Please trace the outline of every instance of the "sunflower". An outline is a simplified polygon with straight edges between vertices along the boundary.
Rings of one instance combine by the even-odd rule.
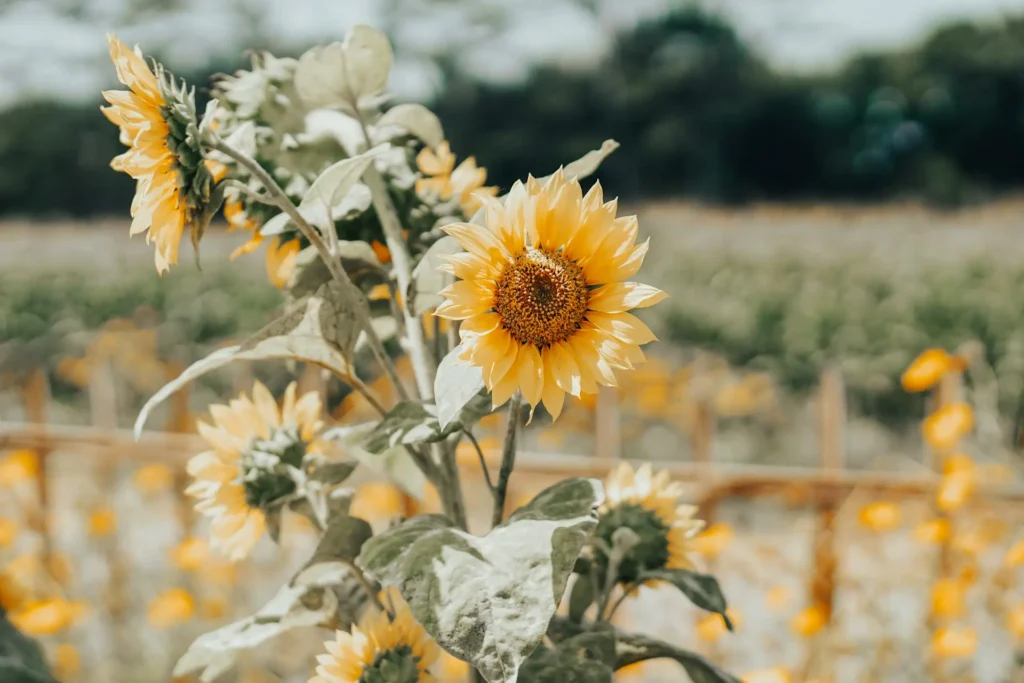
[[[265,512],[295,491],[296,484],[288,472],[300,468],[306,453],[323,453],[326,445],[316,439],[322,427],[320,396],[315,392],[310,392],[297,399],[295,382],[288,387],[280,409],[265,386],[256,381],[250,400],[244,393],[227,405],[210,405],[213,425],[200,421],[196,424],[200,434],[213,448],[194,457],[188,462],[187,471],[195,479],[185,492],[198,499],[195,509],[211,519],[211,545],[223,551],[234,561],[246,557],[266,528]]]
[[[425,177],[418,179],[415,188],[418,193],[435,195],[442,200],[456,199],[466,216],[472,216],[481,206],[481,196],[497,196],[497,187],[484,185],[487,175],[485,168],[478,167],[473,156],[468,157],[456,167],[454,154],[451,152],[449,143],[445,141],[433,149],[427,147],[420,151],[416,159],[418,168]]]
[[[677,504],[681,494],[681,484],[671,481],[667,470],[652,476],[651,466],[647,463],[635,471],[628,463],[622,463],[609,476],[605,483],[606,500],[600,511],[596,536],[611,546],[614,532],[621,527],[628,527],[639,536],[640,542],[620,564],[618,580],[627,583],[635,582],[643,570],[688,569],[694,566],[690,558],[694,537],[704,525],[703,521],[693,518],[697,507]],[[607,559],[600,553],[597,564],[605,570]]]
[[[435,311],[437,316],[461,320],[462,358],[480,366],[496,407],[506,402],[518,388],[533,408],[542,400],[554,419],[560,414],[565,395],[595,394],[599,384],[617,386],[616,370],[630,369],[646,359],[639,345],[655,340],[654,333],[628,310],[653,305],[666,297],[665,293],[647,285],[623,281],[637,273],[649,244],[635,245],[638,226],[635,216],[616,218],[617,201],[605,203],[598,183],[583,198],[578,181],[566,179],[560,169],[543,184],[531,177],[525,185],[517,181],[503,203],[493,198],[484,198],[487,228],[463,222],[444,228],[468,252],[449,257],[441,268],[461,279],[440,292],[448,299]]]
[[[266,268],[269,280],[278,288],[284,288],[288,283],[294,270],[301,247],[301,241],[297,238],[282,242],[279,237],[275,237],[266,244]],[[263,244],[265,238],[259,231],[259,222],[247,215],[241,202],[227,202],[224,207],[224,216],[229,225],[229,230],[241,229],[254,233],[248,241],[234,250],[230,257],[231,261],[242,254],[251,254]]]
[[[131,236],[148,230],[146,242],[155,243],[155,261],[158,272],[164,272],[177,261],[179,244],[184,228],[189,227],[195,245],[209,221],[211,188],[217,180],[205,160],[200,143],[193,95],[178,86],[159,64],[155,64],[155,72],[146,64],[137,46],[134,52],[110,33],[107,42],[118,79],[130,91],[104,91],[103,96],[111,106],[100,108],[108,119],[120,128],[120,141],[131,149],[111,160],[112,168],[126,173],[138,182],[131,210]],[[227,168],[215,168],[219,176]]]
[[[353,625],[351,632],[337,631],[334,639],[325,643],[327,654],[317,656],[316,674],[308,683],[433,683],[437,680],[427,672],[440,655],[440,649],[413,616],[406,605],[399,599],[390,599],[397,607],[394,619],[383,613],[365,619],[361,627]]]

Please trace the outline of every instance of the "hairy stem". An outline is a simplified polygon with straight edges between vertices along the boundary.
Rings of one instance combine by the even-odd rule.
[[[500,467],[498,480],[494,494],[494,505],[492,517],[492,526],[497,526],[502,523],[509,480],[515,465],[516,449],[516,442],[522,397],[521,392],[517,391],[510,400],[509,411],[509,419],[503,447],[502,461]]]
[[[338,259],[332,255],[330,249],[317,230],[307,222],[278,183],[252,158],[229,145],[219,138],[213,138],[212,147],[232,158],[252,173],[261,183],[277,206],[289,216],[302,234],[316,249],[332,276],[341,286],[343,291],[357,303],[362,299],[362,293],[354,284],[342,268]],[[409,398],[408,393],[398,376],[396,368],[388,356],[380,339],[364,306],[354,304],[353,308],[359,323],[367,336],[368,344],[375,358],[394,385],[397,393],[404,401]]]

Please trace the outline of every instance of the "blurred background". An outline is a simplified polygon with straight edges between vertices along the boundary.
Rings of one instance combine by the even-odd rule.
[[[649,364],[618,390],[577,404],[554,425],[541,419],[525,435],[536,466],[516,476],[521,500],[558,469],[603,472],[618,458],[656,461],[688,481],[710,527],[698,547],[732,603],[737,632],[653,590],[621,613],[624,626],[670,634],[753,683],[896,681],[1024,681],[1024,608],[1019,445],[1024,411],[1024,197],[1024,0],[221,0],[0,0],[0,575],[62,597],[36,628],[63,680],[160,682],[191,637],[249,612],[309,550],[308,530],[295,529],[294,556],[280,557],[269,547],[244,567],[211,564],[179,491],[193,420],[208,404],[261,380],[281,389],[292,374],[284,367],[241,368],[210,375],[160,413],[169,435],[134,445],[123,435],[144,400],[188,363],[266,323],[283,302],[257,258],[226,259],[245,239],[216,223],[204,239],[201,271],[183,249],[182,263],[160,279],[152,271],[151,247],[127,235],[133,183],[108,165],[121,150],[116,130],[99,114],[100,90],[117,87],[103,35],[110,30],[156,57],[206,99],[211,76],[247,67],[247,48],[296,57],[311,45],[336,40],[354,23],[371,23],[391,35],[397,57],[391,84],[397,100],[424,102],[440,115],[456,155],[473,155],[502,189],[531,172],[542,176],[613,137],[623,145],[598,171],[601,182],[654,240],[644,278],[672,295],[645,318],[660,335]],[[965,380],[979,428],[958,468],[938,461],[921,440],[920,423],[940,399],[901,388],[899,375],[929,346],[964,351],[973,361]],[[360,513],[380,523],[419,505],[384,484],[368,483],[360,492]],[[305,662],[263,653],[236,674],[245,683],[303,679]],[[342,386],[328,385],[331,411],[342,420],[362,410]],[[651,666],[622,673],[623,680],[677,681],[683,673]],[[941,502],[942,487],[966,471],[972,492]],[[493,421],[483,445],[496,450],[503,422]],[[307,386],[323,386],[317,373],[297,368]]]

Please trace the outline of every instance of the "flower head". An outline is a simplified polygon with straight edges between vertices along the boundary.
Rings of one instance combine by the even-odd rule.
[[[278,406],[265,386],[256,382],[251,400],[243,394],[228,405],[212,405],[210,409],[213,425],[198,421],[198,431],[212,448],[191,458],[187,468],[194,481],[185,492],[199,500],[195,508],[211,519],[212,546],[221,550],[234,560],[246,558],[266,527],[265,513],[295,491],[296,484],[290,473],[301,468],[306,453],[323,452],[325,445],[315,440],[322,426],[320,396],[315,392],[310,392],[297,399],[295,382],[287,388],[282,407]]]
[[[694,536],[703,528],[703,522],[693,518],[697,508],[687,505],[679,505],[681,490],[679,483],[671,482],[667,470],[653,476],[649,463],[634,471],[628,463],[622,463],[605,481],[606,500],[600,511],[598,524],[595,535],[611,547],[613,534],[620,528],[627,527],[639,537],[639,542],[619,565],[617,580],[624,582],[634,582],[643,570],[690,568],[694,565],[690,558]],[[598,565],[604,565],[608,560],[599,552]]]
[[[456,199],[460,208],[467,217],[471,217],[482,205],[482,197],[493,197],[497,195],[497,187],[484,185],[487,176],[486,169],[476,165],[475,158],[471,156],[462,161],[457,167],[448,142],[444,141],[433,149],[427,147],[420,151],[416,158],[417,167],[424,176],[416,181],[416,192],[424,194],[432,194],[443,200]]]
[[[146,63],[137,47],[134,51],[111,34],[107,39],[119,81],[130,91],[104,91],[103,96],[111,106],[101,108],[107,118],[120,128],[120,140],[131,148],[111,161],[112,168],[126,173],[138,182],[132,206],[131,235],[147,231],[147,242],[155,243],[155,261],[158,272],[166,271],[170,264],[177,263],[179,243],[184,229],[190,228],[193,243],[197,244],[212,214],[211,192],[216,180],[204,156],[200,141],[193,94],[187,92],[156,63],[154,72]]]
[[[316,676],[310,679],[310,683],[367,683],[371,682],[420,683],[434,683],[435,678],[427,672],[440,655],[440,649],[413,616],[406,605],[398,601],[396,613],[393,619],[385,613],[364,620],[361,626],[353,626],[351,632],[337,631],[334,639],[325,643],[327,653],[317,657]]]
[[[656,338],[647,326],[627,311],[656,304],[667,296],[656,288],[624,280],[636,274],[648,249],[647,243],[635,245],[638,227],[635,217],[616,218],[616,201],[605,203],[598,183],[583,197],[579,183],[559,171],[543,183],[533,179],[515,185],[503,203],[491,197],[485,201],[487,227],[464,223],[450,225],[445,228],[468,252],[449,257],[445,269],[461,280],[441,291],[447,299],[435,312],[440,317],[463,320],[460,330],[463,344],[461,358],[481,367],[495,406],[503,404],[518,389],[533,408],[541,401],[554,418],[560,414],[566,392],[575,396],[597,393],[599,384],[617,386],[616,370],[628,370],[646,359],[639,346]]]

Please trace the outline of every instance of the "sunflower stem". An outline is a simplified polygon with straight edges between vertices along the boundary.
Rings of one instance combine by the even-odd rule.
[[[494,505],[492,517],[492,528],[502,523],[509,480],[515,465],[517,432],[522,400],[521,392],[517,390],[510,400],[508,425],[504,441],[502,459],[498,479],[494,494]]]
[[[496,493],[497,489],[492,480],[485,456],[479,443],[472,431],[468,428],[463,431],[474,447],[478,457],[486,484],[493,497]]]
[[[442,472],[445,483],[445,492],[444,497],[447,503],[452,520],[463,530],[468,530],[468,519],[456,456],[454,443],[447,448],[442,448]]]
[[[307,222],[278,183],[254,159],[231,146],[219,138],[213,137],[211,147],[229,156],[252,173],[261,183],[279,208],[286,213],[302,234],[317,250],[332,276],[341,286],[342,290],[351,298],[353,303],[359,304],[362,293],[350,279],[317,230]],[[410,396],[398,376],[397,371],[374,328],[370,317],[364,306],[354,304],[353,308],[359,324],[367,335],[368,344],[375,358],[388,376],[402,400],[408,400]]]
[[[394,618],[394,612],[389,609],[381,600],[379,595],[360,568],[353,562],[345,562],[346,566],[353,574],[374,605],[380,610],[388,614],[389,618]]]
[[[606,616],[599,615],[599,620],[611,621],[611,620],[618,609],[625,601],[632,594],[642,585],[640,581],[627,586],[622,593],[612,604]]]

